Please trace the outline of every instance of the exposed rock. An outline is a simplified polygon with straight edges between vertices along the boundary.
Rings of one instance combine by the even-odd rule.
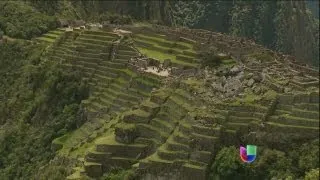
[[[243,81],[245,77],[244,74],[244,72],[242,71],[240,72],[239,72],[237,76],[235,77],[241,81]]]
[[[255,82],[255,80],[254,79],[250,79],[247,84],[250,88]]]
[[[224,86],[224,92],[226,92],[226,96],[228,97],[233,96],[239,93],[241,85],[242,85],[240,80],[235,78],[231,78],[231,80],[230,78]]]
[[[68,20],[63,19],[59,19],[58,22],[60,27],[68,27],[69,25],[69,24]]]
[[[244,79],[242,83],[243,86],[247,86],[248,80],[246,79]]]
[[[147,61],[142,59],[143,60],[138,60],[137,63],[138,66],[144,68],[142,69],[147,69],[148,63]]]
[[[215,82],[211,84],[212,88],[216,90],[216,91],[223,92],[224,90],[224,89],[221,83],[220,83]]]
[[[234,66],[234,67],[230,69],[230,73],[234,75],[240,72],[241,70],[242,69],[238,66]]]
[[[226,59],[230,58],[230,56],[224,53],[218,53],[217,56],[218,57],[221,59]]]
[[[84,26],[85,25],[85,21],[81,20],[74,20],[73,22],[72,20],[72,25],[73,27],[77,27]]]
[[[113,31],[113,32],[125,35],[130,35],[133,33],[130,31],[128,31],[117,28],[116,27]]]
[[[262,78],[260,74],[256,73],[255,73],[252,78],[254,78],[252,79],[256,82],[261,82],[262,80]]]
[[[222,76],[220,79],[221,84],[222,82],[222,86],[224,86],[226,84],[227,80],[225,76]]]
[[[292,88],[286,87],[284,89],[284,93],[288,93],[288,92],[292,91]]]
[[[260,93],[261,95],[262,91],[260,87],[255,87],[254,90],[255,93],[259,95]]]

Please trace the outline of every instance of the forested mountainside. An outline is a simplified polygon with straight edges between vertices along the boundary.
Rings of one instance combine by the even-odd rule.
[[[117,22],[117,16],[111,14],[116,13],[122,16],[129,16],[140,21],[144,20],[157,22],[165,25],[190,27],[210,30],[253,39],[258,43],[271,49],[295,56],[302,62],[306,62],[315,66],[319,66],[319,52],[317,48],[319,45],[319,24],[318,13],[319,1],[219,1],[164,1],[160,0],[156,1],[149,1],[145,0],[139,1],[90,1],[86,0],[72,1],[50,1],[26,0],[24,1],[45,14],[68,18],[76,18],[86,20],[105,21],[111,18]],[[37,16],[33,19],[22,21],[28,16],[19,16],[16,20],[21,21],[17,27],[13,28],[9,17],[9,25],[6,18],[0,20],[1,28],[9,34],[25,37],[29,35],[19,35],[14,32],[18,28],[32,28],[29,26],[23,26],[27,23],[36,23],[42,28],[36,32],[30,29],[36,35],[50,25],[48,20],[46,25],[39,24],[41,19],[47,18],[47,16]],[[15,7],[12,2],[1,12],[5,17],[11,14],[10,18],[16,16],[10,13],[15,13],[14,8],[21,3],[17,2]],[[26,13],[29,9],[26,5],[21,12],[16,15]]]
[[[135,179],[151,180],[156,179],[190,180],[197,179],[301,179],[310,180],[319,179],[319,94],[318,21],[309,11],[304,1],[264,1],[258,2],[236,1],[58,1],[21,0],[19,1],[0,1],[0,179]],[[239,157],[239,145],[253,144],[258,146],[257,159],[251,164],[244,164]]]

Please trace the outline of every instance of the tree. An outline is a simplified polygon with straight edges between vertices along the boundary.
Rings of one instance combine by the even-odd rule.
[[[311,170],[312,169],[318,168],[320,164],[319,163],[319,139],[317,139],[310,142],[306,143],[299,147],[299,149],[294,151],[290,152],[292,158],[297,165],[298,163],[299,172],[301,175],[307,171]]]
[[[304,180],[318,180],[319,178],[319,168],[315,169],[312,169],[306,173],[305,178],[304,176]]]
[[[234,179],[235,177],[238,179],[249,179],[254,177],[254,173],[252,164],[247,164],[241,161],[239,155],[239,151],[236,147],[232,146],[230,147],[225,147],[220,150],[217,155],[215,159],[212,167],[213,173],[219,175],[221,179]]]
[[[4,33],[0,28],[0,39],[2,39],[4,34]]]
[[[185,1],[177,0],[179,1],[174,1],[170,9],[169,14],[171,22],[172,25],[175,26],[192,27],[199,22],[201,18],[205,16],[206,7],[209,5],[205,2],[201,1]]]
[[[259,176],[259,177],[263,177],[269,179],[274,178],[278,179],[282,179],[290,177],[294,177],[294,175],[291,171],[292,164],[292,160],[284,155],[286,153],[276,150],[265,149],[261,155],[259,157],[257,162],[255,163],[255,167]]]

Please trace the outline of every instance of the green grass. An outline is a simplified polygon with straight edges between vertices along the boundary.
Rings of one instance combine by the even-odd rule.
[[[93,150],[94,150],[96,143],[100,141],[105,137],[111,136],[114,134],[114,130],[113,128],[109,128],[111,127],[119,121],[119,117],[113,119],[109,122],[104,124],[105,125],[101,128],[108,129],[108,130],[96,138],[91,142],[86,142],[84,145],[77,148],[74,151],[70,152],[70,148],[73,146],[69,143],[71,143],[73,139],[77,139],[77,136],[79,136],[79,132],[78,134],[77,131],[81,131],[81,129],[78,129],[68,134],[63,143],[63,148],[57,152],[61,155],[67,155],[71,157],[84,157],[86,153],[87,152]]]
[[[170,89],[162,89],[158,91],[157,91],[153,94],[154,96],[159,97],[163,99],[169,96],[170,95],[172,90]]]
[[[166,59],[176,60],[176,56],[172,54],[169,54],[163,53],[153,50],[145,49],[147,48],[138,47],[139,51],[149,57],[157,59],[161,62],[162,62]]]
[[[239,98],[234,102],[230,103],[230,105],[241,105],[242,103],[247,104],[253,104],[258,101],[261,100],[261,96],[258,96],[254,94],[246,94],[245,97],[241,98]]]
[[[140,117],[148,117],[151,115],[149,113],[139,109],[135,109],[137,110],[129,111],[126,112],[122,115],[128,115],[132,114],[136,115]]]
[[[60,35],[64,33],[64,31],[54,30],[53,31],[49,31],[50,34],[55,34]]]
[[[38,40],[47,42],[51,43],[55,42],[55,39],[43,37],[37,37],[39,38],[35,38]]]
[[[163,36],[163,38],[152,36],[148,36],[140,34],[139,34],[134,35],[138,38],[140,37],[149,43],[151,43],[157,45],[159,44],[156,42],[162,42],[170,44],[172,44],[173,48],[175,45],[179,45],[184,46],[192,50],[193,49],[193,45],[188,43],[183,42],[171,41],[170,41],[164,38],[167,36]],[[182,50],[180,48],[176,47],[172,49],[175,49],[182,52]]]
[[[161,42],[168,43],[174,45],[174,42],[166,40],[166,39],[161,38],[152,36],[148,36],[141,34],[136,34],[135,37],[137,38],[141,37],[141,39],[144,39],[149,42],[155,44],[157,44],[157,42]]]
[[[53,143],[57,144],[61,144],[65,143],[65,142],[70,136],[70,134],[66,134],[53,140]]]
[[[136,128],[136,125],[135,124],[123,123],[119,123],[118,125],[117,123],[115,127],[118,128],[120,128],[124,131],[128,130],[132,130]]]
[[[160,158],[157,154],[158,153],[154,153],[154,154],[148,157],[147,160],[154,161],[162,162],[165,163],[172,164],[173,162],[174,161],[165,160]]]
[[[205,170],[206,168],[207,167],[203,167],[195,165],[194,165],[187,163],[183,165],[186,167],[188,167],[194,169]]]
[[[140,82],[143,84],[147,85],[148,86],[158,86],[159,84],[160,83],[155,83],[148,81],[142,77],[137,77],[139,78],[135,78],[135,81]]]
[[[192,49],[193,49],[193,45],[188,43],[182,42],[177,42],[177,44],[181,44],[180,45],[188,47],[190,49],[191,49],[191,53],[192,52],[194,52]],[[189,51],[190,51],[190,50],[189,50]]]
[[[132,77],[136,77],[138,75],[136,73],[128,69],[120,69],[120,71]]]
[[[226,60],[222,60],[222,64],[225,65],[231,66],[237,63],[232,59],[228,59]]]
[[[308,129],[313,130],[319,130],[319,127],[310,127],[306,126],[290,125],[277,123],[271,122],[267,122],[267,124],[274,126],[276,126],[284,128],[294,128],[304,130],[310,130]]]
[[[272,100],[276,98],[277,94],[277,92],[273,90],[269,90],[263,95],[263,99],[264,98],[267,100]]]
[[[178,64],[186,66],[196,67],[198,65],[197,64],[185,62],[183,61],[177,60],[176,56],[179,55],[188,57],[193,58],[193,57],[185,55],[183,52],[183,50],[176,46],[178,45],[185,46],[190,49],[184,49],[186,50],[184,51],[188,51],[192,53],[196,53],[196,52],[192,50],[193,46],[193,45],[186,43],[169,41],[158,37],[154,37],[142,35],[136,35],[136,37],[139,41],[147,43],[152,45],[156,48],[161,49],[164,51],[168,51],[168,53],[160,52],[161,51],[154,50],[144,47],[138,47],[138,50],[143,54],[144,54],[149,57],[157,59],[161,62],[162,62],[166,59],[170,59],[174,64]],[[172,46],[168,48],[160,44],[158,44],[162,42],[165,43],[172,44]],[[170,53],[169,54],[170,50],[172,50],[172,53]],[[137,38],[141,37],[141,39]]]

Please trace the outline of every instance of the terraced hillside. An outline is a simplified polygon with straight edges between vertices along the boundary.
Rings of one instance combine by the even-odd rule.
[[[220,51],[218,46],[216,54],[224,62],[216,67],[200,69],[201,59],[199,48],[203,46],[197,39],[181,34],[148,30],[148,33],[130,28],[134,32],[130,35],[118,32],[81,30],[60,33],[48,51],[49,60],[57,63],[67,71],[78,71],[90,86],[90,97],[81,103],[83,111],[80,118],[83,123],[74,131],[56,139],[52,146],[57,152],[58,156],[65,156],[79,160],[78,166],[68,179],[80,179],[86,177],[97,178],[115,168],[132,169],[138,174],[140,179],[206,179],[208,170],[216,153],[222,145],[245,143],[255,140],[259,143],[265,137],[257,136],[251,137],[252,133],[258,134],[262,132],[266,135],[283,133],[287,135],[298,134],[307,139],[319,136],[319,100],[318,77],[314,75],[317,70],[305,71],[306,67],[297,64],[286,60],[277,59],[275,54],[269,54],[259,48],[253,53],[249,50],[239,62],[234,56],[218,55],[223,53],[232,55],[232,52]],[[168,68],[169,76],[158,76],[156,72]],[[262,62],[260,66],[253,63],[257,59]],[[153,73],[146,70],[156,68]],[[270,143],[277,143],[270,139]]]
[[[56,41],[55,40],[59,37],[64,33],[64,30],[60,29],[56,29],[58,30],[50,31],[47,33],[41,36],[42,37],[34,38],[40,42],[52,43]]]

